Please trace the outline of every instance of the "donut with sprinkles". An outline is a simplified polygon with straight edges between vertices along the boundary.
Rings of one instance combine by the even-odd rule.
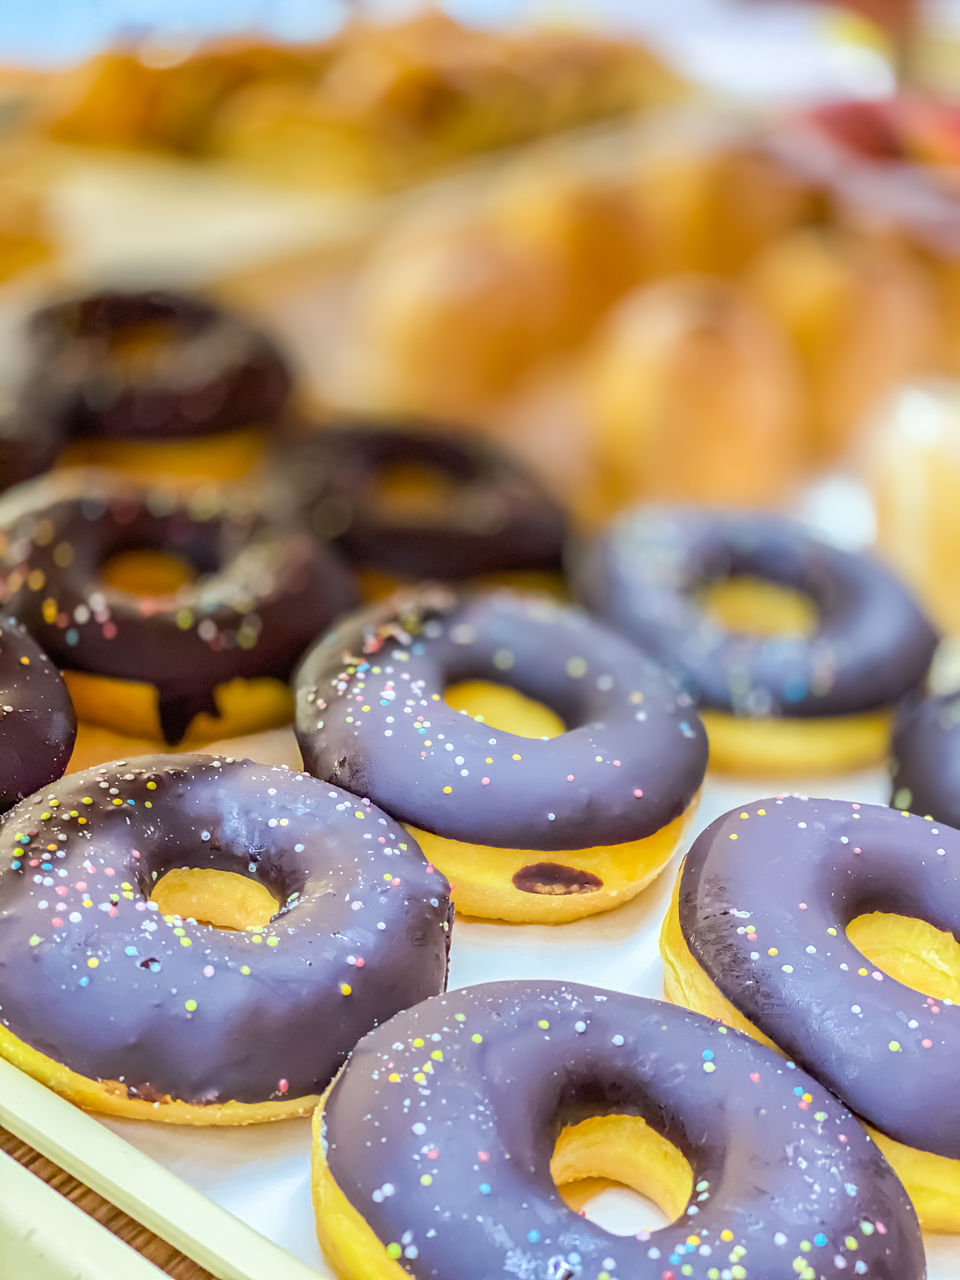
[[[194,744],[286,723],[293,712],[286,678],[304,649],[330,621],[356,600],[352,579],[337,557],[301,529],[269,524],[249,492],[203,489],[184,495],[171,486],[141,486],[102,471],[63,471],[24,484],[0,498],[0,592],[6,612],[15,614],[65,673],[80,721],[106,726],[119,735],[138,735],[158,751],[191,735]],[[197,575],[171,594],[119,589],[103,579],[110,558],[133,551],[173,553]],[[122,743],[111,754],[123,754]]]
[[[0,620],[0,811],[8,809],[18,801],[61,776],[67,767],[76,737],[76,716],[67,688],[56,666],[14,619]]]
[[[905,1184],[926,1230],[960,1231],[960,1100],[955,1081],[960,1042],[960,971],[955,936],[960,930],[960,831],[882,806],[785,796],[750,803],[719,818],[697,838],[687,856],[661,938],[668,997],[747,1032],[782,1050],[840,1097],[865,1123]]]
[[[669,861],[690,819],[706,767],[705,733],[688,699],[637,649],[577,609],[542,596],[506,590],[461,592],[424,585],[346,618],[309,651],[298,670],[296,731],[307,770],[370,799],[405,821],[434,863],[452,880],[458,912],[519,921],[561,922],[611,908],[636,894]]]
[[[369,803],[305,775],[226,758],[188,755],[149,757],[71,775],[15,806],[0,829],[0,1053],[80,1105],[118,1115],[189,1124],[240,1124],[303,1113],[312,1107],[359,1037],[401,1009],[445,988],[451,914],[448,886],[397,822]],[[225,899],[237,899],[231,928],[160,909],[163,884],[199,875],[201,887],[220,874],[207,899],[220,912]],[[254,890],[268,903],[254,924],[248,899]]]
[[[901,698],[922,684],[939,637],[908,591],[878,560],[831,546],[799,523],[774,514],[649,506],[622,515],[607,531],[573,557],[577,593],[588,607],[636,642],[676,676],[694,696],[708,729],[713,767],[759,775],[809,773],[827,775],[883,759],[888,753],[894,708]]]
[[[361,1041],[314,1116],[313,1183],[318,1233],[328,1259],[341,1280],[488,1280],[500,1276],[523,1280],[806,1280],[856,1276],[921,1280],[925,1273],[924,1253],[913,1207],[888,1164],[844,1105],[791,1062],[722,1025],[657,1001],[576,984],[513,981],[482,984],[433,998],[394,1018]],[[634,1236],[613,1235],[567,1206],[557,1185],[596,1175],[616,1178],[669,1203],[670,1225]]]

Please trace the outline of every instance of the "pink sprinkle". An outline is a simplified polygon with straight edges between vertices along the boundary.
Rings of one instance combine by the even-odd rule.
[[[60,896],[64,896],[68,891],[66,886],[55,886],[55,893]]]
[[[357,957],[355,961],[355,965],[358,969],[364,967],[365,963],[364,959],[361,957]]]
[[[106,867],[104,870],[104,874],[109,877],[113,877],[116,873],[114,868],[110,867]]]
[[[116,907],[112,905],[108,908],[107,915],[111,917],[115,917],[118,915],[118,911]]]
[[[853,852],[856,856],[857,855],[861,854],[862,850],[860,847],[855,847],[853,848]]]
[[[285,1078],[281,1078],[278,1082],[278,1091],[282,1094],[288,1093],[289,1085],[289,1081]]]
[[[621,767],[621,762],[619,759],[615,759],[612,763],[613,763],[614,767]]]
[[[804,903],[806,902],[803,902],[799,903],[799,909],[804,910],[808,909],[808,904]]]
[[[852,803],[852,806],[851,806],[853,810],[859,810],[861,806],[860,805],[859,803]]]
[[[481,780],[481,785],[486,786],[490,785],[491,779],[488,777],[483,777]]]
[[[568,774],[566,779],[569,783],[574,781],[574,775],[570,774]]]
[[[482,1151],[478,1151],[478,1158],[480,1162],[488,1162],[490,1158],[489,1153]]]
[[[635,788],[633,793],[636,798],[642,798],[644,793],[642,789]]]
[[[887,1229],[884,1223],[880,1222],[876,1222],[875,1227],[879,1234],[884,1235],[887,1233]]]
[[[108,621],[103,624],[102,630],[104,638],[109,640],[115,638],[117,633],[116,625],[112,621]]]
[[[931,1048],[933,1043],[931,1039],[926,1038],[921,1041],[922,1046],[926,1049]],[[54,925],[59,922],[54,921]]]
[[[435,1160],[438,1158],[439,1153],[436,1148],[431,1148],[426,1154],[428,1159]]]
[[[52,927],[61,927],[63,923],[62,918],[58,917],[54,917],[51,921]]]
[[[750,1078],[753,1083],[758,1084],[760,1081],[760,1074],[757,1072],[750,1072]]]
[[[215,971],[214,966],[210,964],[204,966],[202,973],[205,977],[209,978],[213,976]]]

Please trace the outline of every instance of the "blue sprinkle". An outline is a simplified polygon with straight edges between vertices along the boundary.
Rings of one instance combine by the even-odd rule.
[[[489,1195],[491,1192],[491,1186],[485,1182],[480,1185],[479,1190],[481,1194],[485,1195]]]
[[[714,1057],[714,1052],[709,1049],[702,1051],[702,1056],[703,1060],[708,1061],[712,1061]]]
[[[802,1096],[804,1090],[802,1086],[795,1086],[793,1091],[796,1096]]]
[[[848,1196],[853,1197],[857,1195],[857,1186],[851,1183],[845,1183],[845,1190]]]
[[[827,1244],[827,1236],[821,1232],[814,1236],[814,1243],[821,1248]]]
[[[136,946],[128,945],[125,949],[125,954],[129,956],[136,956],[138,953]]]
[[[84,976],[79,979],[79,987],[85,987],[89,985],[89,976]]]
[[[534,1244],[539,1242],[541,1237],[539,1231],[535,1229],[531,1229],[527,1234],[528,1242]]]
[[[127,804],[132,806],[136,804],[134,799],[127,799]]]
[[[64,639],[69,646],[75,646],[79,640],[79,631],[75,628],[71,628],[66,631]]]
[[[11,866],[13,870],[18,870],[22,866],[20,859],[14,858],[12,861]]]

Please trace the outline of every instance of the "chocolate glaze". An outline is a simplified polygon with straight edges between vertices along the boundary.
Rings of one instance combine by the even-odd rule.
[[[70,435],[158,439],[212,433],[263,421],[277,414],[287,399],[292,380],[285,361],[269,338],[244,319],[198,298],[160,290],[143,292],[99,292],[47,306],[31,317],[32,369],[29,381],[42,392],[50,413]],[[170,340],[151,364],[142,359],[137,373],[124,368],[111,349],[118,339],[147,328],[168,331]]]
[[[28,794],[62,776],[71,755],[76,734],[76,720],[71,700],[60,673],[48,657],[14,619],[4,619],[0,624],[0,811],[5,810]]]
[[[162,727],[168,742],[178,742],[196,713],[215,710],[214,687],[236,677],[287,676],[306,645],[356,598],[348,573],[336,557],[304,532],[269,526],[244,492],[179,494],[173,489],[142,487],[99,471],[62,472],[25,484],[0,499],[0,592],[6,610],[18,617],[60,667],[149,683],[158,689]],[[109,557],[123,550],[148,547],[179,554],[195,565],[201,576],[169,598],[142,597],[103,585],[100,569]]]
[[[410,578],[461,579],[498,571],[559,569],[568,522],[561,507],[520,463],[463,426],[428,425],[416,419],[373,422],[365,420],[288,434],[280,443],[275,469],[283,488],[291,489],[306,521],[322,538],[333,539],[349,561]],[[454,486],[449,499],[406,517],[385,512],[378,496],[378,480],[387,469],[400,464],[422,466],[438,472]]]
[[[768,513],[734,513],[648,506],[621,517],[606,534],[585,550],[575,571],[578,593],[590,608],[626,634],[681,679],[704,706],[746,716],[812,717],[854,714],[889,706],[922,681],[938,639],[933,629],[903,585],[877,561],[829,546],[798,523]],[[705,612],[696,594],[712,583],[745,574],[797,590],[812,599],[820,618],[812,635],[766,637],[730,632]]]
[[[893,777],[891,803],[894,807],[933,817],[954,827],[960,827],[960,692],[948,695],[908,701],[900,710],[893,737]]]
[[[434,998],[398,1016],[360,1042],[328,1095],[323,1126],[326,1158],[335,1181],[399,1264],[419,1280],[579,1280],[727,1276],[774,1280],[850,1275],[861,1260],[868,1276],[915,1280],[925,1275],[923,1248],[913,1208],[891,1169],[848,1111],[810,1077],[765,1047],[708,1019],[656,1001],[579,985],[545,981],[488,983]],[[565,1206],[550,1176],[550,1161],[561,1126],[602,1114],[638,1114],[682,1152],[694,1170],[692,1203],[675,1223],[641,1237],[615,1237]]]
[[[919,917],[941,929],[960,932],[960,831],[883,807],[792,796],[755,802],[720,817],[696,839],[682,871],[679,904],[681,929],[695,959],[724,995],[760,1030],[832,1090],[862,1118],[899,1142],[947,1157],[960,1158],[960,1094],[956,1086],[956,1064],[960,1048],[960,1011],[908,988],[874,968],[846,937],[846,926],[860,915],[875,911]]]
[[[73,774],[11,810],[0,831],[0,1019],[15,1037],[88,1078],[122,1083],[132,1098],[172,1098],[198,1104],[302,1097],[322,1090],[360,1036],[400,1009],[444,989],[452,912],[446,880],[427,865],[416,843],[384,812],[337,789],[287,770],[199,755],[145,757]],[[232,931],[160,914],[148,900],[154,884],[170,868],[213,868],[242,874],[265,884],[281,905],[261,933]]]
[[[708,749],[703,727],[688,701],[646,657],[581,611],[541,596],[506,591],[462,592],[423,585],[346,618],[308,652],[296,676],[298,738],[307,770],[383,805],[403,821],[445,837],[496,846],[540,850],[573,850],[637,840],[662,828],[685,810],[701,785]],[[468,678],[504,682],[555,709],[569,728],[552,740],[523,738],[489,727],[445,704],[442,693],[449,685]]]

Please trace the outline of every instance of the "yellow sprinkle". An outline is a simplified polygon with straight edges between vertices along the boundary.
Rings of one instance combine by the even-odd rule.
[[[888,1049],[892,1052],[897,1052],[901,1051],[901,1044],[895,1040],[891,1040],[888,1045]]]
[[[87,961],[87,965],[89,968],[94,969],[98,967],[100,963],[98,957],[90,957]]]
[[[513,754],[511,758],[515,761],[517,761],[521,760],[522,756],[519,754]]]
[[[738,835],[737,833],[733,833],[729,835],[729,839],[732,840],[736,840],[738,839]]]
[[[242,965],[240,971],[242,975],[247,976],[251,973],[251,969],[248,965]]]
[[[396,1072],[392,1072],[388,1078],[389,1082],[396,1083],[400,1081],[400,1075]]]
[[[86,805],[90,805],[93,803],[93,799],[89,797],[82,797],[82,803]]]
[[[21,665],[25,665],[30,665],[30,658],[25,655],[20,658]]]
[[[757,810],[758,817],[759,816],[766,816],[766,810],[762,808]]]
[[[431,1185],[433,1180],[432,1175],[426,1173],[420,1176],[420,1182],[422,1186],[426,1187]]]
[[[157,789],[157,781],[148,781],[146,785],[148,790],[153,790]]]
[[[414,1074],[413,1078],[416,1083],[422,1084],[426,1083],[426,1077],[422,1072],[418,1072]]]
[[[768,948],[768,955],[772,957],[779,955],[778,948],[774,947]]]
[[[192,944],[192,940],[187,937],[181,937],[180,942],[181,946],[186,947],[190,947]]]
[[[352,988],[350,984],[343,982],[340,985],[341,992],[344,996],[348,996],[352,994]]]
[[[188,1012],[192,1012],[196,1010],[197,1006],[197,1001],[191,998],[185,1001],[185,1008]]]
[[[437,1049],[432,1052],[431,1056],[433,1060],[442,1061],[443,1057],[443,1053],[441,1049]]]
[[[450,794],[452,791],[452,786],[446,784],[443,788],[443,794]]]

